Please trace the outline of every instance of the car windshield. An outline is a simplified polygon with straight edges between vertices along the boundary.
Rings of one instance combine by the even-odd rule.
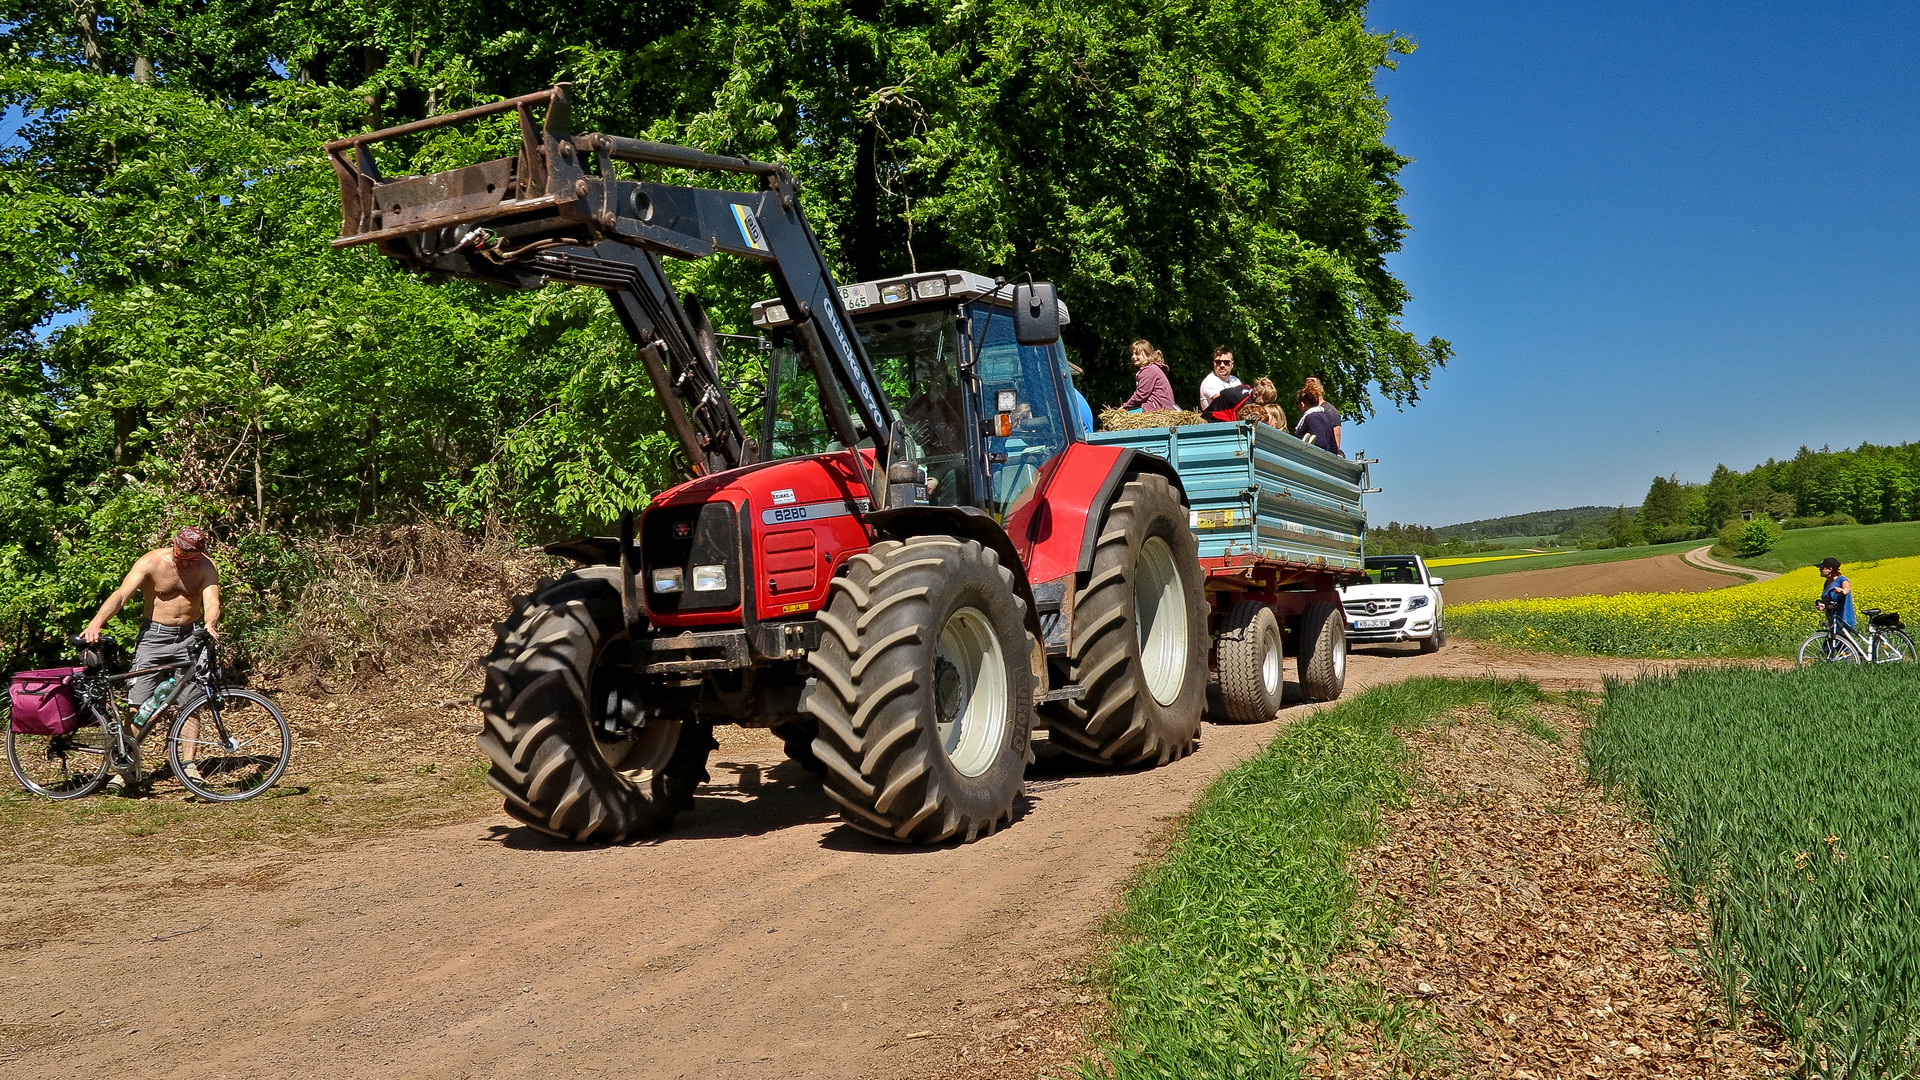
[[[1384,585],[1421,585],[1419,569],[1410,561],[1386,563],[1367,560],[1366,570],[1370,583]]]

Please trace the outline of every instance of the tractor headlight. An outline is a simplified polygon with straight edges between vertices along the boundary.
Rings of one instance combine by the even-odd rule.
[[[698,592],[713,592],[726,590],[727,582],[726,567],[721,564],[711,564],[692,567],[692,590]]]
[[[915,294],[920,299],[932,299],[946,296],[948,292],[948,282],[943,276],[942,278],[924,279],[915,284]]]
[[[1430,602],[1430,597],[1426,595],[1415,595],[1409,599],[1406,605],[1406,610],[1413,610],[1427,606]]]
[[[652,574],[652,591],[659,593],[679,593],[683,591],[684,583],[684,573],[682,568],[655,569]]]

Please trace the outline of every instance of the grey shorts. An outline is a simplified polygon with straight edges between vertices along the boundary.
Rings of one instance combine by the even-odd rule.
[[[175,627],[144,620],[136,643],[130,671],[164,664],[184,662],[189,659],[188,640],[197,622]],[[129,703],[137,710],[147,699],[168,673],[155,673],[134,678],[129,686]],[[175,675],[191,675],[190,670]]]

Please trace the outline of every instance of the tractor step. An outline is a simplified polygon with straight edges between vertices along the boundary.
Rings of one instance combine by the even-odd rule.
[[[1043,703],[1070,700],[1078,700],[1084,697],[1086,693],[1086,686],[1079,684],[1069,684],[1048,691],[1038,698],[1038,703]]]

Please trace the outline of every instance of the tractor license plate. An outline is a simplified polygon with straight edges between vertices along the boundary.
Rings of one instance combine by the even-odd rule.
[[[1388,627],[1392,620],[1384,618],[1363,618],[1354,620],[1354,628],[1359,629],[1375,629]]]

